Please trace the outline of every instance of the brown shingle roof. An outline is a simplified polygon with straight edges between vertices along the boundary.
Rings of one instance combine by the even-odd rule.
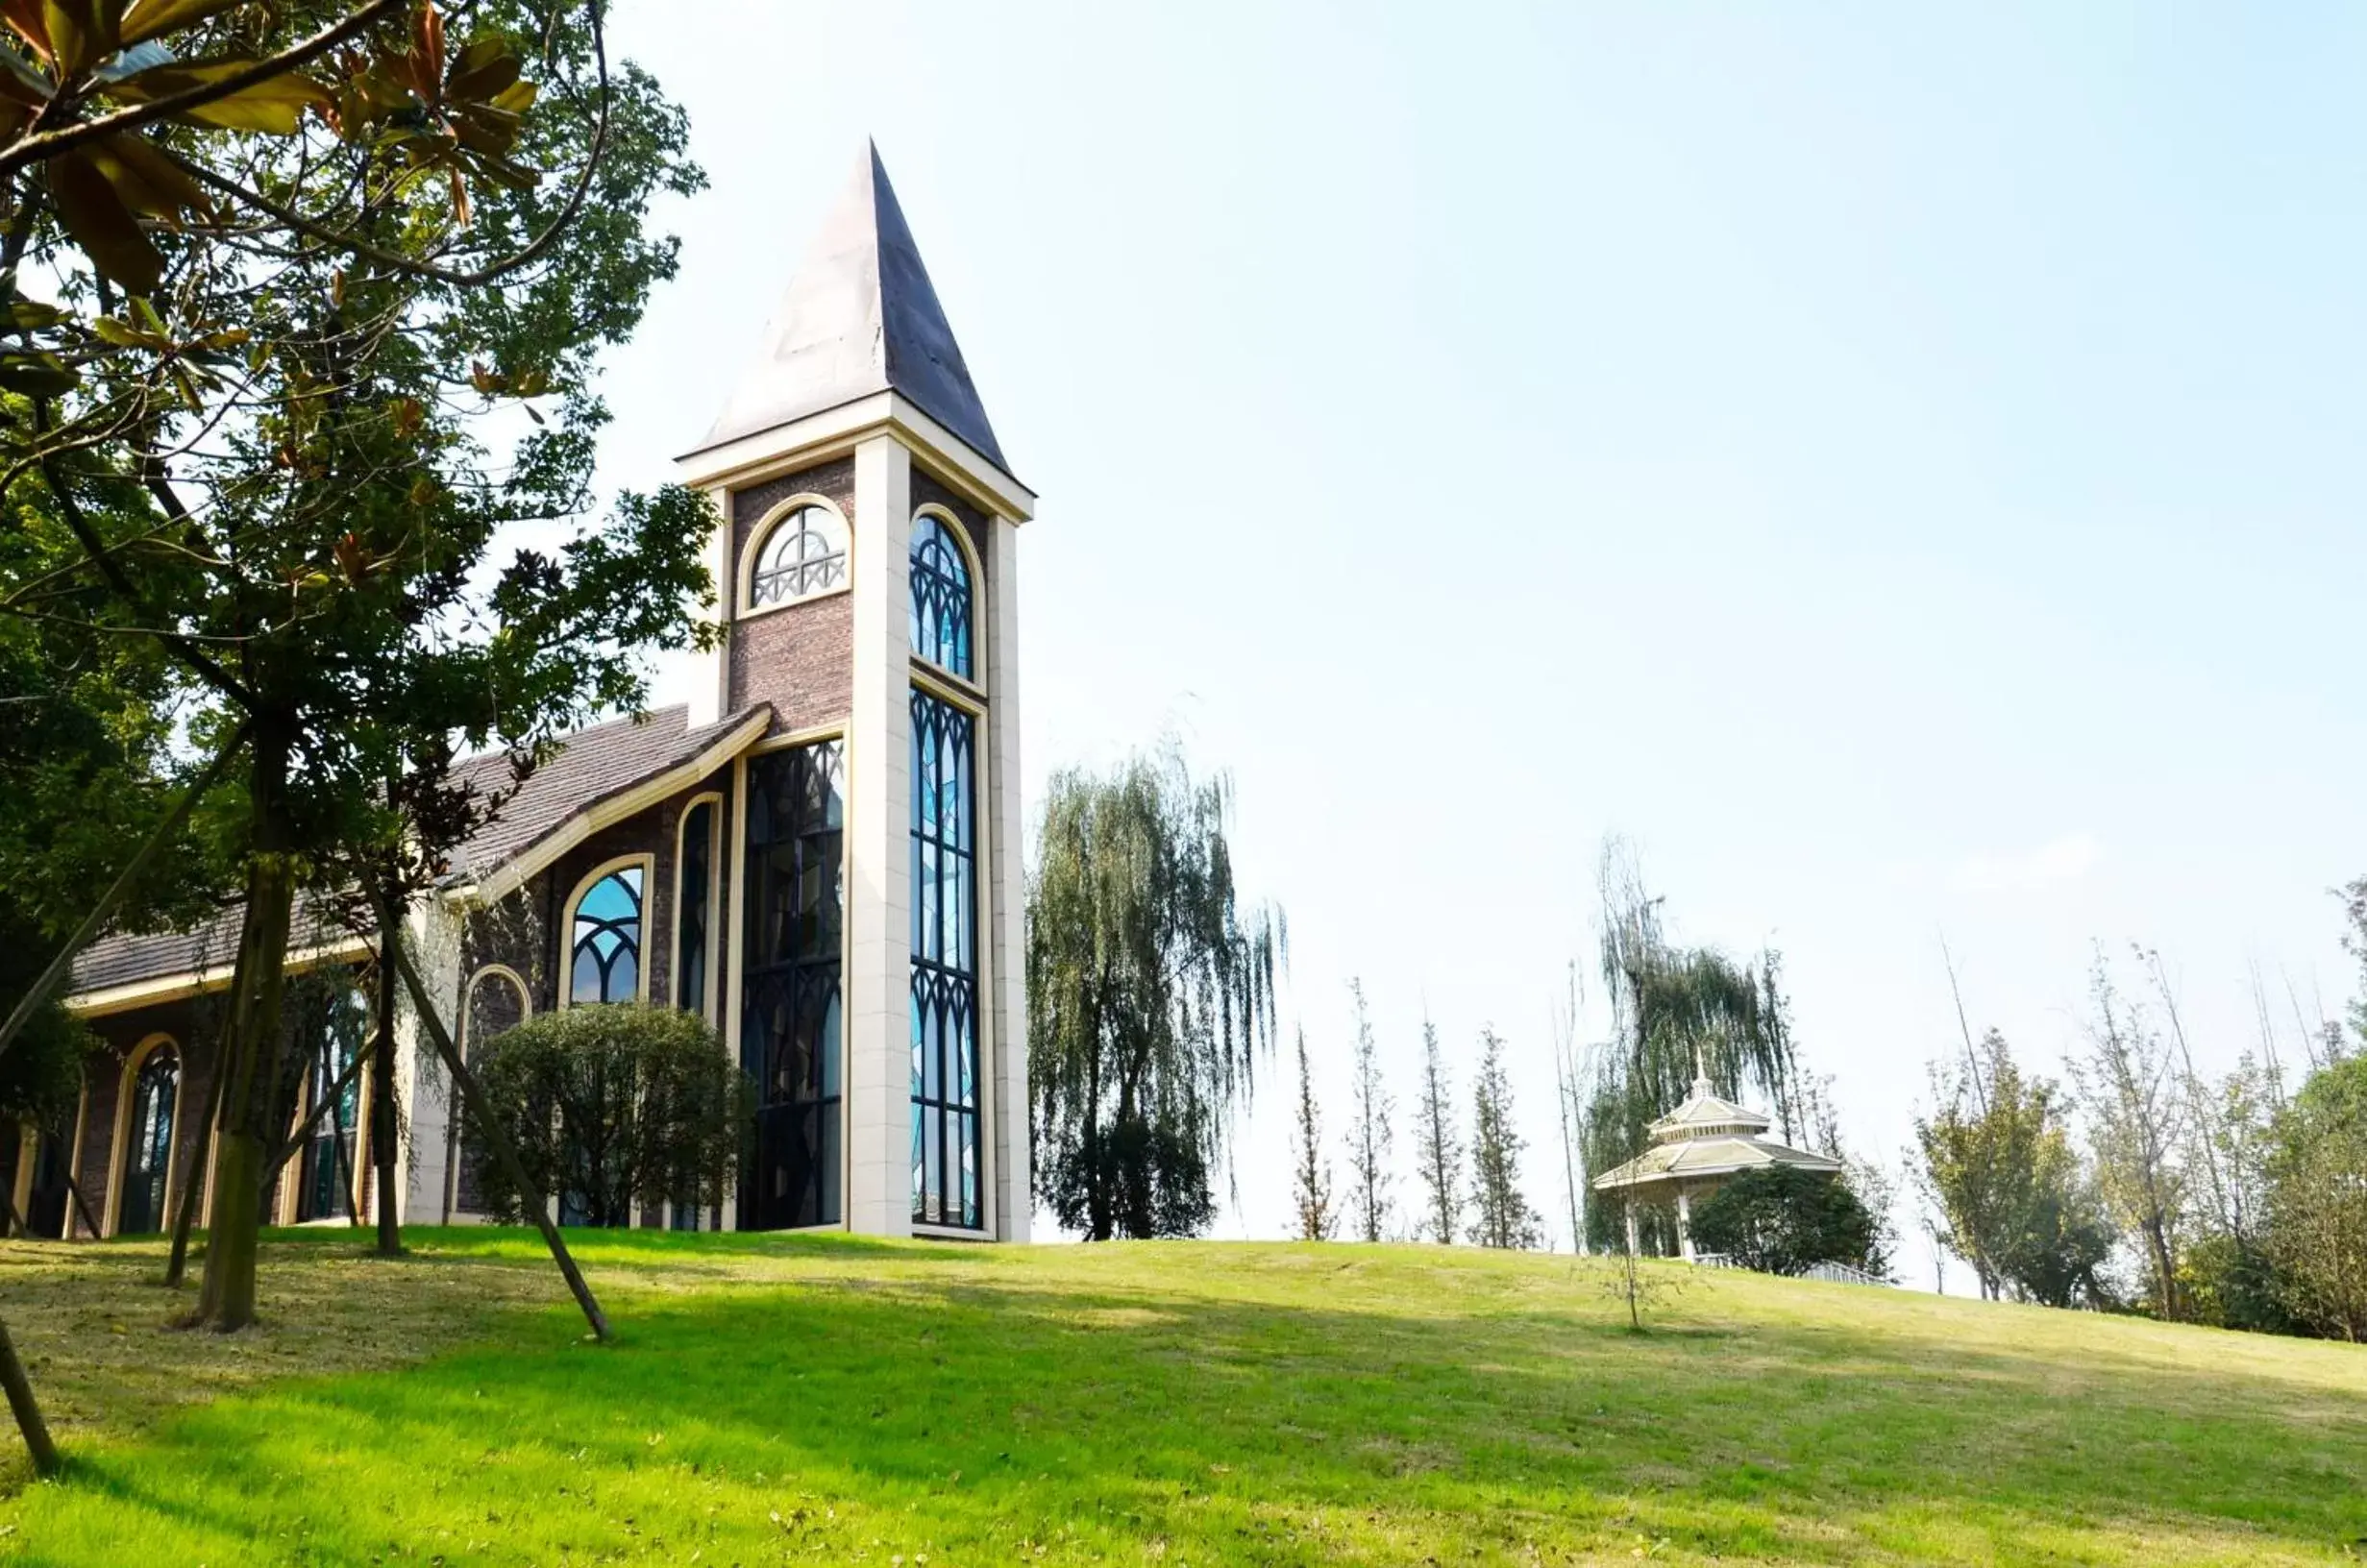
[[[656,710],[644,720],[623,719],[579,730],[505,802],[499,815],[455,853],[450,875],[458,882],[480,877],[529,849],[600,803],[698,755],[767,709],[761,703],[704,726],[689,727],[686,706]],[[103,937],[77,958],[68,988],[73,996],[190,972],[227,977],[235,961],[242,908],[233,904],[191,932]],[[463,759],[455,772],[488,792],[510,788],[507,756],[498,753]],[[298,914],[290,948],[319,945],[345,934],[325,918]]]
[[[561,751],[538,768],[505,803],[498,817],[454,853],[451,873],[455,881],[481,877],[535,845],[598,803],[693,758],[767,708],[759,703],[695,729],[687,726],[688,709],[680,705],[655,711],[643,721],[626,718],[587,728],[568,738]],[[510,787],[507,757],[491,754],[463,760],[456,771],[489,792]]]

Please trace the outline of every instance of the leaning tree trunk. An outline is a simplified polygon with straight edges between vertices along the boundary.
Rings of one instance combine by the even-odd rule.
[[[607,1320],[573,1259],[538,1188],[526,1173],[505,1129],[485,1102],[481,1087],[445,1027],[408,954],[399,942],[381,941],[381,961],[392,963],[410,1000],[419,1024],[437,1052],[467,1115],[478,1117],[492,1153],[538,1229],[597,1339],[605,1344],[613,1337]],[[378,906],[382,933],[394,930],[400,916],[392,905],[382,900]]]
[[[380,936],[381,957],[376,968],[375,1006],[378,1038],[371,1065],[372,1082],[370,1124],[370,1146],[376,1173],[375,1213],[378,1254],[389,1258],[402,1253],[397,1184],[399,1120],[396,1101],[395,1021],[401,981],[393,964],[384,956],[400,939],[400,931],[381,931]]]
[[[220,1119],[227,1075],[222,1042],[217,1041],[214,1069],[211,1078],[205,1119],[201,1125],[196,1151],[191,1157],[191,1168],[184,1176],[163,1286],[179,1288],[185,1276],[187,1250],[205,1180],[204,1159],[209,1136]]]
[[[32,1386],[4,1324],[0,1324],[0,1383],[27,1446],[36,1473],[44,1477],[56,1475],[61,1466],[62,1460],[36,1401]]]
[[[285,959],[294,899],[295,863],[289,849],[285,790],[289,747],[284,734],[258,730],[252,800],[254,842],[250,853],[240,942],[223,1032],[225,1087],[210,1206],[211,1220],[201,1299],[192,1322],[226,1333],[243,1329],[254,1321],[263,1181],[279,1130],[273,1124],[279,1102],[278,1060]]]

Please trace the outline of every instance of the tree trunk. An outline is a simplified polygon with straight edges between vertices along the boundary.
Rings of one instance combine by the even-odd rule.
[[[62,1462],[37,1406],[29,1379],[4,1325],[0,1323],[0,1383],[26,1443],[36,1473],[43,1477],[55,1476]]]
[[[1094,1054],[1088,1066],[1084,1145],[1085,1164],[1088,1174],[1088,1240],[1100,1241],[1111,1239],[1111,1220],[1107,1186],[1110,1173],[1104,1169],[1100,1119],[1100,1064],[1097,1033]]]
[[[290,745],[283,732],[258,728],[251,810],[254,829],[240,943],[224,1026],[226,1086],[215,1164],[209,1246],[201,1298],[193,1322],[228,1334],[254,1322],[262,1182],[277,1137],[279,1042],[285,959],[294,894],[294,863],[290,855],[284,792]]]
[[[606,1318],[574,1261],[538,1189],[527,1175],[505,1127],[482,1102],[482,1090],[474,1073],[468,1068],[438,1015],[407,953],[397,943],[382,943],[382,960],[391,959],[412,1003],[421,1026],[429,1035],[468,1109],[481,1119],[488,1144],[538,1227],[559,1269],[597,1337],[605,1344],[612,1336]],[[379,907],[382,931],[392,927],[397,913],[382,901]]]
[[[380,932],[381,956],[376,974],[377,1046],[371,1066],[372,1079],[370,1143],[377,1178],[375,1213],[378,1253],[387,1258],[402,1255],[397,1173],[399,1124],[396,1100],[395,1024],[400,979],[383,955],[400,940],[400,931]]]
[[[223,1041],[216,1043],[215,1063],[208,1098],[208,1107],[190,1169],[184,1179],[163,1286],[178,1288],[185,1278],[187,1249],[206,1175],[204,1159],[209,1140],[220,1119],[227,1078]]]

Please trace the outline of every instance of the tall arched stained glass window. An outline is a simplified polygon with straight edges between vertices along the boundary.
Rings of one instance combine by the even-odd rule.
[[[627,1002],[637,999],[639,991],[645,868],[636,864],[612,870],[593,884],[577,902],[572,922],[570,1000],[577,1003]]]
[[[929,512],[914,518],[910,539],[910,651],[950,673],[968,679],[973,676],[973,606],[971,576],[967,558],[944,520]]]
[[[810,504],[797,508],[775,524],[760,547],[749,589],[751,607],[791,602],[846,585],[849,550],[844,523],[826,507]]]
[[[168,1043],[156,1046],[143,1061],[134,1084],[124,1167],[124,1189],[117,1226],[118,1235],[135,1236],[154,1233],[163,1226],[181,1064],[177,1050]]]
[[[676,919],[678,948],[673,980],[676,1006],[685,1011],[703,1014],[706,1006],[710,890],[713,882],[714,843],[718,809],[714,800],[700,800],[687,812],[681,829],[679,854],[679,890]]]
[[[917,688],[911,695],[911,931],[910,1061],[912,1219],[919,1222],[975,1229],[982,1225],[977,999],[974,772],[974,719],[968,713]]]
[[[744,847],[745,887],[740,1063],[756,1089],[754,1137],[741,1163],[738,1223],[747,1230],[835,1224],[841,1217],[844,1013],[842,953],[845,925],[845,754],[842,742],[827,741],[749,758]]]

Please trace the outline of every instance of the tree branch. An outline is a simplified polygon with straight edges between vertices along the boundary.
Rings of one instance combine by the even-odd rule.
[[[466,274],[451,272],[315,221],[230,178],[163,147],[157,150],[189,178],[321,242],[413,277],[468,289],[486,285],[540,258],[572,225],[580,211],[603,157],[609,125],[610,100],[600,0],[589,0],[588,6],[599,87],[598,110],[591,143],[576,184],[561,211],[523,251]]]
[[[259,60],[242,71],[138,106],[23,137],[0,154],[0,178],[35,162],[43,161],[87,143],[131,131],[221,100],[312,61],[403,9],[407,0],[370,0],[358,11],[278,55]]]
[[[101,575],[125,601],[136,609],[142,606],[142,598],[119,565],[111,559],[104,542],[92,527],[57,469],[54,454],[44,453],[37,464],[52,493],[59,501],[62,517]],[[175,633],[160,634],[159,640],[194,673],[252,713],[259,703],[247,687],[187,639]],[[46,410],[46,399],[37,403],[37,409]]]

